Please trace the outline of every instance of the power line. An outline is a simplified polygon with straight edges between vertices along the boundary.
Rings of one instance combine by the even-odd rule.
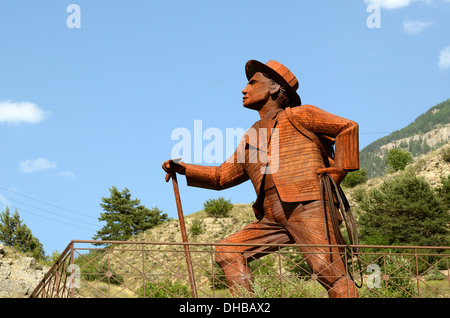
[[[62,217],[66,219],[69,219],[74,221],[96,226],[98,224],[96,224],[82,220],[77,219],[64,215],[54,212],[31,205],[14,199],[12,199],[9,197],[4,197],[8,200],[13,201],[20,204],[30,207],[34,209],[40,210],[44,212],[48,213]],[[21,208],[20,210],[22,210]]]
[[[96,230],[81,226],[55,219],[32,212],[21,208],[20,210],[21,214],[23,212],[37,216],[41,218],[43,218],[56,222],[79,228],[90,231],[98,231]],[[20,209],[14,206],[8,206],[11,208],[19,210]]]
[[[360,132],[359,134],[361,135],[374,134],[390,134],[393,132]]]
[[[98,220],[98,219],[89,215],[85,214],[69,209],[52,204],[38,199],[33,198],[29,196],[13,191],[4,187],[0,186],[0,189],[7,191],[16,195],[18,195],[34,201],[38,202],[63,210],[79,215],[93,219]]]

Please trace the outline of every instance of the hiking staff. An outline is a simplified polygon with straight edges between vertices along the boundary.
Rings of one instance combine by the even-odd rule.
[[[177,208],[180,225],[181,233],[183,242],[186,243],[188,242],[183,212],[181,202],[176,173],[175,171],[171,171],[166,174],[165,179],[167,183],[172,177],[172,180]],[[197,292],[196,287],[192,265],[189,248],[188,244],[184,244],[185,258],[186,258],[187,266],[189,277],[191,290],[192,292],[193,298],[197,298]],[[182,160],[180,159],[174,159],[175,164]]]

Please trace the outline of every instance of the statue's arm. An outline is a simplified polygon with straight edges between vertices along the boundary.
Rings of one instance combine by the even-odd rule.
[[[297,108],[295,113],[296,117],[303,123],[305,128],[315,133],[329,136],[335,138],[335,151],[334,166],[348,171],[359,170],[359,127],[356,122],[340,117],[330,113],[311,105],[304,105]]]
[[[236,153],[230,158],[219,166],[208,166],[189,164],[185,164],[185,172],[187,183],[190,186],[198,187],[216,190],[221,190],[229,188],[249,180],[249,178],[242,164],[236,160]]]

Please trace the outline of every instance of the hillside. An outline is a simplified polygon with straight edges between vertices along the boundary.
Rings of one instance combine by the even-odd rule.
[[[49,269],[49,267],[41,265],[33,258],[21,253],[12,247],[5,246],[0,243],[0,298],[19,298],[28,297],[38,283]]]
[[[189,238],[189,242],[217,242],[226,237],[234,233],[239,229],[250,223],[255,219],[253,211],[250,204],[234,204],[233,208],[230,213],[229,217],[223,218],[208,217],[204,210],[185,216],[185,223]],[[179,222],[177,219],[165,222],[154,228],[148,230],[133,237],[132,241],[145,241],[168,242],[182,242]],[[200,221],[201,233],[197,235],[193,235],[190,231],[192,225],[195,220]]]
[[[425,154],[432,150],[436,149],[445,144],[450,140],[450,99],[432,107],[426,112],[418,117],[410,124],[403,128],[375,141],[360,151],[360,161],[361,167],[367,168],[367,173],[370,178],[378,177],[384,174],[386,166],[384,160],[389,150],[393,148],[402,148],[408,151],[415,157]]]
[[[404,170],[414,172],[418,177],[422,177],[434,188],[441,185],[441,178],[450,175],[450,163],[444,159],[443,155],[444,151],[450,149],[450,145],[448,143],[426,154],[424,154],[414,158],[414,162],[407,166]],[[363,190],[367,192],[371,189],[379,186],[386,180],[396,176],[403,172],[399,171],[391,174],[387,174],[382,176],[370,179],[365,183],[350,189],[344,189],[351,205],[355,206],[356,202],[355,197],[358,191]]]

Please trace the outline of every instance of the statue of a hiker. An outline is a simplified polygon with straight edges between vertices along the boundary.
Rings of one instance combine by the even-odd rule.
[[[250,179],[255,189],[257,197],[253,208],[256,220],[234,234],[224,239],[219,243],[247,243],[242,246],[217,246],[215,259],[225,273],[228,286],[234,296],[239,296],[239,290],[250,290],[250,270],[247,263],[271,251],[271,247],[253,246],[249,244],[297,244],[318,281],[327,290],[329,297],[358,297],[354,282],[349,277],[342,249],[328,245],[345,244],[338,225],[345,219],[352,245],[358,243],[353,218],[341,210],[348,210],[348,204],[339,185],[348,172],[359,169],[358,123],[339,117],[311,105],[302,105],[297,90],[299,85],[295,76],[283,65],[275,61],[270,61],[266,64],[251,59],[245,66],[248,83],[243,92],[243,106],[258,111],[260,118],[244,136],[235,153],[220,166],[203,166],[168,160],[163,163],[163,169],[168,173],[185,175],[189,186],[220,190],[235,186]],[[257,133],[263,130],[266,134]]]

